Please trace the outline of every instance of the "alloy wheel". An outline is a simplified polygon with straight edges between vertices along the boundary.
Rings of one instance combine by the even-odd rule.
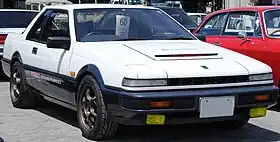
[[[11,96],[16,100],[18,100],[20,95],[20,81],[21,83],[20,74],[20,69],[17,67],[16,66],[13,70],[11,78],[11,85],[10,83],[11,87],[10,85],[11,92]]]
[[[94,128],[97,118],[97,110],[96,97],[92,89],[88,86],[89,87],[85,87],[85,90],[80,101],[81,101],[81,108],[80,113],[82,120],[82,122],[86,129],[90,130]]]

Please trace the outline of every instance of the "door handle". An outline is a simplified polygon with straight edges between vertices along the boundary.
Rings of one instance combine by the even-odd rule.
[[[214,45],[219,46],[221,45],[221,43],[217,41],[217,42],[214,43]]]
[[[35,54],[36,56],[38,48],[37,47],[33,47],[32,50],[32,54]]]

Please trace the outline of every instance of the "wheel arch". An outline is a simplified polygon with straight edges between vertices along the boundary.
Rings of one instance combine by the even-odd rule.
[[[103,78],[99,69],[96,65],[92,64],[88,64],[84,66],[79,70],[79,71],[76,77],[76,86],[75,101],[77,101],[77,97],[79,85],[83,78],[87,75],[91,75],[97,82],[101,89],[101,90],[105,87],[104,83]]]
[[[20,53],[17,51],[15,52],[14,52],[11,58],[11,67],[13,65],[15,61],[17,61],[21,63],[22,63],[22,61]]]

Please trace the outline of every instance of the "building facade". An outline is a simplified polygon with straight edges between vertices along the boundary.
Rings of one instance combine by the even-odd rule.
[[[237,7],[241,7],[246,6],[253,5],[253,4],[251,0],[224,0],[223,3],[223,7],[224,9],[228,8]]]

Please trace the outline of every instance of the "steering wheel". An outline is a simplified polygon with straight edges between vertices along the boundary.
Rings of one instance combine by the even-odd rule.
[[[96,35],[102,35],[104,33],[98,32],[91,32],[89,33],[85,36]]]
[[[270,35],[271,36],[278,32],[280,32],[280,30],[275,30],[277,31],[273,31]]]

